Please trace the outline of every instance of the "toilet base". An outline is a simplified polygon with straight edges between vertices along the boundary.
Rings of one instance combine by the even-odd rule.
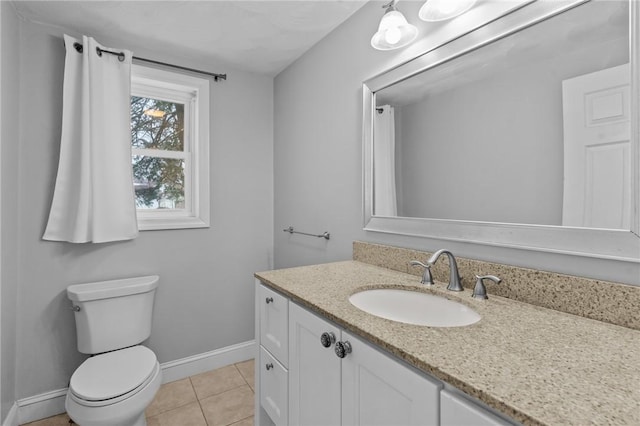
[[[144,412],[136,418],[138,419],[133,420],[133,423],[111,423],[111,420],[107,423],[101,421],[99,422],[94,422],[90,420],[88,421],[85,420],[83,423],[79,423],[75,420],[69,416],[73,422],[73,424],[80,426],[103,426],[107,425],[112,426],[147,426],[146,418]]]
[[[161,371],[158,364],[152,380],[148,382],[146,386],[130,397],[113,404],[98,406],[90,406],[84,405],[73,396],[69,390],[66,397],[65,406],[68,415],[75,423],[81,426],[146,426],[145,410],[152,401],[160,387],[162,379]]]
[[[139,416],[139,417],[133,424],[132,426],[147,426],[146,418],[144,412]]]

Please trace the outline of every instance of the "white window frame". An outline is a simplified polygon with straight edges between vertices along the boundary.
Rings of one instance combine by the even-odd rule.
[[[138,228],[142,231],[151,230],[202,228],[210,226],[209,181],[209,83],[208,79],[132,64],[131,81],[131,96],[159,99],[181,103],[185,105],[184,151],[172,151],[132,148],[132,157],[138,155],[180,159],[185,161],[185,209],[137,209]]]

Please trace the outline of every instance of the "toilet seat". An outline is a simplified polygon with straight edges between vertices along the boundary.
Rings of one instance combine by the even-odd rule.
[[[89,358],[75,371],[71,378],[69,389],[72,397],[78,402],[84,405],[96,406],[112,404],[130,397],[148,384],[159,373],[159,365],[155,354],[149,349],[143,346],[135,346],[106,353]]]

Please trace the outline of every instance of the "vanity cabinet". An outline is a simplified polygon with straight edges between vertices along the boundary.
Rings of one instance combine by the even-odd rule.
[[[256,358],[256,390],[255,425],[386,425],[498,426],[511,424],[465,397],[458,391],[428,375],[402,363],[368,343],[265,286],[256,279],[256,333],[258,352]],[[336,351],[337,345],[342,351]]]
[[[437,425],[439,420],[439,391],[443,385],[416,372],[377,350],[365,342],[294,303],[290,303],[289,312],[290,347],[289,358],[289,424],[297,425]],[[336,346],[344,349],[342,359],[337,355]]]

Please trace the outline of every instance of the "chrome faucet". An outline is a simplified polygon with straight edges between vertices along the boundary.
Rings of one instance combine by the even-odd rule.
[[[416,266],[421,266],[425,268],[421,283],[428,285],[434,285],[430,269],[442,254],[446,254],[449,260],[450,272],[450,280],[447,289],[451,291],[463,291],[458,271],[457,263],[453,254],[449,251],[445,249],[441,249],[434,253],[425,264],[415,260],[410,262],[411,265]]]

